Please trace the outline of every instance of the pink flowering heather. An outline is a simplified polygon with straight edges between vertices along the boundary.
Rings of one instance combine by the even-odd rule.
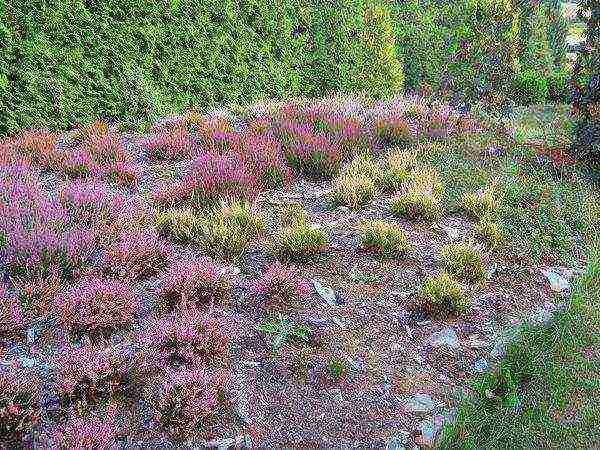
[[[181,183],[191,189],[191,200],[194,205],[203,205],[213,203],[221,199],[225,200],[238,199],[253,199],[257,196],[259,191],[257,179],[239,157],[235,155],[220,155],[213,153],[206,153],[192,162],[190,171]]]
[[[81,347],[67,347],[60,350],[59,354],[55,357],[53,362],[57,369],[56,377],[57,381],[57,390],[64,405],[82,401],[91,405],[107,400],[126,397],[130,395],[133,384],[133,367],[128,354],[121,348],[104,348],[86,345]]]
[[[105,280],[97,278],[84,280],[65,294],[58,297],[55,304],[55,308],[61,323],[77,336],[87,332],[92,336],[99,336],[106,335],[122,327],[130,325],[133,321],[140,305],[138,297],[132,291],[129,283],[116,280]]]
[[[378,119],[375,124],[375,132],[384,145],[399,146],[405,145],[415,140],[417,136],[417,130],[415,126],[404,117],[397,114],[392,113],[384,117]]]
[[[229,339],[222,331],[222,325],[218,320],[205,317],[200,311],[194,308],[183,308],[167,317],[162,319],[152,326],[141,339],[149,349],[158,351],[161,359],[167,364],[171,363],[193,365],[197,363],[205,364],[221,359],[226,356]]]
[[[167,261],[172,255],[173,250],[171,246],[160,238],[155,231],[146,230],[137,232],[127,232],[122,235],[119,241],[106,251],[105,266],[109,272],[121,277],[127,277],[135,279],[140,279],[155,275],[167,265]]]
[[[86,417],[75,417],[70,419],[64,427],[55,431],[53,437],[54,444],[52,448],[62,450],[116,450],[121,448],[117,440],[120,433],[115,421],[116,409],[114,406],[110,406],[102,417],[97,415],[93,415]]]
[[[118,215],[125,205],[125,200],[124,196],[114,193],[107,184],[94,180],[76,180],[69,184],[60,191],[59,196],[61,202],[68,211],[72,221],[79,224],[91,227],[97,225],[113,221]]]
[[[289,125],[284,128],[288,134],[286,148],[286,158],[293,168],[304,175],[313,178],[330,178],[338,172],[345,156],[339,145],[331,142],[329,138],[323,135],[315,134],[304,126],[299,126]]]
[[[117,185],[124,186],[130,186],[135,185],[140,181],[142,173],[142,165],[126,160],[121,160],[105,164],[103,168],[106,177],[110,180],[114,181]]]
[[[158,160],[161,159],[174,160],[189,157],[191,150],[191,144],[189,132],[186,128],[180,127],[176,127],[169,131],[165,131],[148,136],[142,141],[142,145],[150,158]]]
[[[446,104],[441,104],[432,106],[426,118],[422,121],[421,125],[426,136],[433,138],[445,138],[457,131],[458,113],[450,106]]]
[[[24,314],[22,308],[15,295],[10,295],[6,286],[0,284],[0,338],[11,337],[24,331],[25,323]]]
[[[226,382],[228,377],[226,373],[220,373],[213,375],[201,370],[184,370],[170,374],[162,385],[157,388],[157,405],[158,409],[157,420],[170,434],[177,436],[183,436],[201,427],[205,421],[215,414],[223,400]]]
[[[220,273],[219,268],[208,259],[204,259],[200,261],[182,260],[175,261],[162,276],[158,290],[158,295],[166,306],[171,309],[178,304],[211,305],[224,303],[230,294],[231,286],[228,280]]]
[[[19,153],[29,159],[31,163],[43,169],[52,169],[57,167],[60,163],[62,157],[57,148],[58,134],[44,130],[28,130],[16,138],[12,143],[12,147],[15,153]]]
[[[62,162],[61,169],[63,173],[72,178],[79,178],[100,174],[100,166],[95,161],[93,157],[88,150],[77,148],[75,149],[71,149],[67,151],[64,159]]]
[[[248,167],[251,172],[256,174],[261,184],[265,188],[279,187],[288,184],[293,178],[293,172],[288,165],[283,153],[283,148],[281,144],[274,136],[268,134],[264,134],[259,136],[250,135],[245,138],[242,147],[242,153]]]
[[[25,435],[30,432],[38,419],[37,409],[40,395],[39,380],[15,361],[13,365],[6,367],[0,367],[0,444],[5,445],[9,448],[19,448],[25,441]]]
[[[93,134],[89,135],[87,139],[82,143],[82,148],[88,152],[94,159],[96,161],[101,164],[111,162],[126,160],[126,152],[121,137],[117,133],[111,132],[106,132],[105,134],[101,133]]]
[[[255,294],[263,297],[265,301],[270,304],[286,305],[296,303],[307,296],[310,291],[309,285],[307,281],[299,277],[296,269],[292,267],[287,267],[278,262],[270,265],[264,274],[251,285],[251,291]]]
[[[216,117],[202,117],[196,114],[188,115],[187,121],[188,125],[192,131],[198,138],[200,142],[200,145],[206,148],[210,148],[214,145],[215,141],[219,136],[223,136],[231,133],[232,128],[227,118],[215,116]]]

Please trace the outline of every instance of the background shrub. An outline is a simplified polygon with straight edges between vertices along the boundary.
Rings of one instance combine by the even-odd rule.
[[[0,103],[3,116],[0,122],[0,134],[12,133],[30,126],[45,124],[51,128],[63,128],[101,116],[107,119],[124,118],[151,120],[193,105],[205,109],[221,104],[245,104],[266,97],[319,96],[336,91],[366,91],[378,96],[402,88],[402,66],[396,55],[392,24],[386,7],[379,3],[360,0],[343,0],[331,3],[314,0],[306,2],[265,0],[182,0],[175,2],[139,2],[131,0],[104,0],[93,2],[58,0],[34,0],[30,2],[11,2],[11,6],[0,10],[0,40],[3,44],[0,60]]]

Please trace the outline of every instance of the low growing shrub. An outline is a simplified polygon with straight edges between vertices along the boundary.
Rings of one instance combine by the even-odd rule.
[[[0,441],[9,448],[18,448],[26,442],[25,436],[32,431],[32,427],[38,422],[38,409],[40,401],[39,379],[18,364],[16,366],[4,367],[0,371]]]
[[[9,338],[22,334],[26,325],[23,309],[16,296],[9,294],[7,287],[0,284],[0,339]]]
[[[54,362],[57,368],[57,389],[64,404],[73,404],[77,402],[83,402],[89,405],[93,405],[113,399],[125,399],[131,397],[133,387],[135,382],[133,366],[131,362],[130,355],[125,348],[110,347],[106,348],[86,345],[80,347],[69,347],[62,349],[55,358]]]
[[[369,177],[356,175],[352,176],[346,175],[342,175],[334,180],[330,196],[331,203],[335,206],[346,206],[352,209],[356,209],[367,204],[373,200],[376,192],[375,183]]]
[[[280,257],[290,259],[299,259],[314,256],[321,252],[327,244],[328,240],[325,234],[320,229],[304,222],[282,228],[275,236],[275,251]]]
[[[386,257],[396,257],[404,254],[409,251],[411,247],[403,231],[400,226],[382,221],[369,221],[361,225],[361,244],[364,248],[374,252],[379,255]]]
[[[310,288],[307,281],[299,277],[297,270],[293,267],[287,267],[277,262],[268,267],[265,273],[258,279],[253,282],[251,286],[251,292],[262,297],[267,304],[283,305],[296,304],[308,295]]]
[[[397,194],[392,200],[391,206],[391,210],[394,215],[408,218],[412,220],[420,219],[428,222],[432,222],[441,219],[443,212],[443,208],[441,202],[438,197],[429,192],[419,189],[413,187],[405,192]]]
[[[399,115],[389,115],[391,116],[379,118],[375,124],[375,131],[384,146],[395,146],[402,147],[408,145],[416,139],[416,131],[414,127],[406,118]]]
[[[130,325],[133,321],[140,305],[138,297],[132,290],[129,281],[107,280],[96,278],[83,281],[56,299],[55,306],[59,321],[68,328],[70,332],[77,336],[87,333],[95,337],[107,335],[122,327]]]
[[[159,283],[158,294],[161,301],[169,310],[180,304],[209,305],[222,304],[229,298],[231,290],[231,284],[221,272],[218,267],[207,258],[198,261],[186,260],[173,262],[162,276]]]
[[[500,247],[505,244],[506,240],[506,232],[499,224],[488,219],[484,219],[475,226],[475,230],[478,235],[486,242],[489,247],[496,249]]]
[[[464,243],[450,244],[443,248],[441,254],[442,260],[446,269],[450,274],[462,279],[473,282],[482,281],[486,278],[486,272],[480,251],[476,249],[472,243],[466,242]]]
[[[115,418],[116,412],[116,408],[112,405],[107,408],[105,415],[94,414],[84,417],[74,417],[68,420],[64,426],[56,430],[53,435],[53,440],[54,448],[61,450],[89,450],[93,449],[116,450],[121,447],[118,438],[121,433],[120,427],[117,426]]]
[[[466,193],[462,199],[462,207],[471,218],[479,220],[496,212],[498,205],[493,189],[489,188],[487,189],[482,189],[474,193]]]
[[[184,437],[189,433],[203,427],[208,420],[217,413],[219,407],[223,402],[228,375],[222,371],[214,376],[203,370],[195,369],[191,370],[181,370],[168,375],[165,382],[158,387],[156,397],[156,406],[158,410],[158,421],[167,432],[175,437]]]
[[[419,293],[417,306],[427,314],[434,316],[449,314],[459,314],[465,312],[469,306],[469,302],[465,296],[461,287],[450,275],[443,273],[437,276],[430,276],[425,279]]]

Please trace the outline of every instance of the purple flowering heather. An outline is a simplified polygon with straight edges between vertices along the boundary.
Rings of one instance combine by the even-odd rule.
[[[172,130],[150,135],[141,141],[141,145],[147,152],[149,157],[156,160],[161,159],[174,160],[189,157],[191,152],[191,142],[189,133],[186,128],[177,127]]]
[[[70,419],[63,428],[55,430],[53,437],[54,444],[52,448],[63,450],[93,450],[97,449],[108,450],[116,450],[122,448],[117,439],[120,433],[115,421],[116,409],[114,406],[110,406],[103,417],[92,415],[85,418],[78,416]]]
[[[157,395],[158,411],[157,419],[168,432],[175,435],[183,435],[196,429],[206,419],[216,413],[221,399],[224,395],[225,386],[229,376],[224,371],[214,375],[202,370],[184,370],[168,374],[166,381],[158,387]]]
[[[229,338],[222,332],[222,325],[218,320],[206,317],[198,309],[185,307],[165,318],[158,320],[141,338],[146,348],[156,351],[162,361],[167,364],[169,363],[193,365],[200,363],[207,364],[223,358],[227,353]]]
[[[293,267],[287,267],[278,262],[270,265],[264,274],[251,285],[251,291],[255,294],[263,297],[267,303],[283,305],[296,303],[307,296],[310,291],[310,287],[307,281],[299,277],[297,270]]]
[[[155,275],[167,265],[168,260],[172,257],[173,249],[169,244],[161,239],[155,231],[146,230],[126,232],[122,235],[119,241],[107,250],[105,264],[108,271],[121,277],[140,279]]]
[[[267,134],[257,136],[253,135],[247,136],[243,142],[242,153],[244,159],[251,172],[257,174],[259,181],[264,188],[269,188],[278,187],[288,184],[294,177],[293,172],[288,165],[283,152],[283,148],[281,144],[273,135]]]
[[[6,337],[10,337],[23,332],[26,325],[22,308],[15,295],[10,295],[6,286],[0,284],[0,338]]]
[[[139,298],[131,289],[129,281],[109,280],[97,278],[84,280],[56,299],[54,306],[60,323],[67,327],[70,332],[77,336],[86,333],[94,337],[107,335],[121,327],[131,325],[138,311],[140,304]]]

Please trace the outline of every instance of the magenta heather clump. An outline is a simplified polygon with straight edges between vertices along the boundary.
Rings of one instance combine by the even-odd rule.
[[[163,241],[155,231],[151,230],[140,231],[123,233],[119,241],[109,249],[107,250],[105,264],[107,271],[121,277],[140,279],[155,275],[167,265],[168,260],[172,257],[173,249],[167,242]]]
[[[141,145],[146,151],[149,157],[157,160],[161,159],[174,160],[189,157],[191,153],[192,144],[188,130],[182,126],[178,126],[171,130],[165,131],[148,136],[141,141]]]
[[[250,171],[256,174],[261,184],[264,188],[270,188],[279,187],[288,184],[293,178],[293,172],[288,165],[283,152],[283,148],[280,142],[272,134],[263,134],[258,136],[254,135],[246,136],[243,143],[242,150],[242,154]]]
[[[76,335],[87,333],[95,337],[107,335],[122,327],[130,325],[134,320],[140,304],[138,297],[132,290],[128,281],[112,280],[94,278],[84,280],[56,299],[55,306],[60,322],[68,328],[70,332]]]
[[[307,296],[310,290],[309,285],[307,281],[299,277],[298,272],[294,267],[287,267],[280,263],[276,262],[267,268],[266,272],[258,279],[253,282],[251,286],[251,291],[255,294],[263,297],[267,303],[272,304],[284,305],[292,303],[296,303]]]
[[[202,426],[203,422],[216,414],[220,405],[223,401],[225,393],[225,388],[228,378],[227,372],[220,372],[214,375],[202,370],[183,370],[168,374],[165,382],[158,386],[156,398],[158,411],[157,416],[158,422],[170,433],[177,436],[182,436]]]
[[[171,264],[161,278],[158,290],[158,295],[168,309],[172,309],[175,305],[184,304],[199,306],[204,305],[210,306],[224,303],[230,295],[231,284],[221,272],[218,267],[207,258],[198,261],[190,260],[178,260]]]
[[[63,450],[94,450],[98,449],[107,450],[116,450],[122,447],[117,440],[121,432],[116,423],[116,407],[112,405],[107,408],[106,412],[102,417],[95,414],[85,417],[76,416],[68,420],[65,426],[55,430],[52,437],[53,441],[53,448]]]
[[[156,352],[165,364],[185,364],[189,365],[206,364],[223,359],[227,353],[229,339],[223,332],[221,322],[215,319],[209,318],[195,308],[183,308],[170,315],[157,321],[142,337],[142,341],[152,352]]]
[[[61,397],[61,401],[65,404],[69,404],[82,401],[88,404],[96,404],[101,401],[129,396],[134,382],[133,368],[130,356],[123,347],[104,347],[85,345],[80,347],[73,347],[69,346],[61,349],[53,362],[56,368],[57,384],[56,388]]]

